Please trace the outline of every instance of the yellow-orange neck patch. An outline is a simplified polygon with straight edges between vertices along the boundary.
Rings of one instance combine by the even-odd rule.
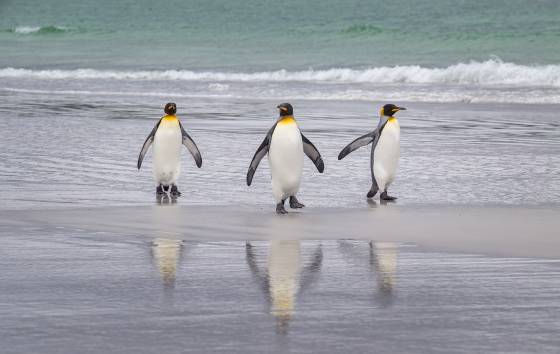
[[[279,120],[278,124],[284,125],[289,124],[295,124],[295,120],[293,116],[284,116]]]
[[[386,122],[395,122],[398,120],[394,117],[389,117],[388,121]]]
[[[177,117],[174,115],[167,115],[163,117],[163,120],[168,121],[172,121],[177,120]]]
[[[167,115],[163,117],[160,124],[164,126],[169,126],[178,125],[178,121],[179,122],[176,116],[174,115]]]

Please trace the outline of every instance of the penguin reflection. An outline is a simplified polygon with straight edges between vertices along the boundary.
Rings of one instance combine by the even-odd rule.
[[[377,291],[376,298],[381,304],[386,306],[391,304],[394,298],[394,294],[396,289],[396,278],[398,251],[398,244],[390,242],[377,242],[369,241],[367,253],[365,255],[365,249],[359,246],[364,244],[347,241],[339,241],[339,249],[345,258],[350,263],[357,264],[361,267],[366,266],[362,260],[367,259],[367,266],[370,272],[375,273]]]
[[[318,277],[322,263],[323,255],[321,245],[318,245],[309,263],[301,269],[301,246],[300,241],[270,240],[266,274],[260,269],[255,248],[247,241],[246,246],[246,259],[250,269],[265,293],[270,312],[276,318],[276,331],[280,334],[287,334],[289,324],[294,314],[297,296],[314,283]]]
[[[388,242],[374,242],[370,241],[369,246],[370,264],[376,275],[376,279],[379,298],[384,304],[389,304],[392,302],[395,289],[398,251],[398,246],[396,243]]]
[[[160,205],[164,205],[175,204],[177,203],[177,196],[172,194],[171,195],[171,196],[166,193],[162,193],[160,194],[156,194],[156,203]]]
[[[182,240],[162,238],[155,238],[152,244],[151,252],[153,261],[161,276],[164,288],[169,289],[173,289],[175,285],[176,271],[182,255],[183,245]]]

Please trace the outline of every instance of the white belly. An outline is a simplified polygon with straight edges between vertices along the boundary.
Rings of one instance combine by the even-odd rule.
[[[153,172],[156,185],[162,184],[167,186],[175,183],[179,176],[181,167],[181,159],[182,135],[178,125],[164,125],[162,122],[155,135],[153,145]]]
[[[397,119],[392,119],[387,123],[382,132],[373,154],[374,159],[373,170],[374,176],[380,191],[384,191],[394,181],[398,166],[398,162],[400,155],[400,128]]]
[[[300,131],[296,123],[279,123],[276,127],[273,134],[269,150],[269,161],[271,173],[273,193],[277,204],[278,203],[290,196],[295,196],[299,189],[303,167],[303,145]]]

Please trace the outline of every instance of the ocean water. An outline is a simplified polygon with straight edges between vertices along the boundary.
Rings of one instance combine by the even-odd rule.
[[[147,154],[141,170],[136,169],[137,157],[144,140],[162,113],[161,101],[169,100],[168,96],[125,94],[58,93],[48,94],[44,92],[1,92],[0,115],[4,122],[0,153],[1,209],[14,209],[75,206],[148,205],[155,203],[151,151]],[[559,204],[560,198],[560,132],[557,117],[558,105],[422,103],[408,102],[407,111],[399,112],[401,128],[401,158],[398,176],[390,190],[400,205],[440,204],[513,205]],[[268,163],[264,158],[256,173],[251,187],[246,186],[245,178],[250,160],[276,117],[278,100],[174,97],[185,128],[197,143],[203,158],[202,168],[198,170],[187,150],[183,149],[183,171],[178,184],[184,195],[178,201],[182,204],[243,205],[274,210]],[[373,129],[377,123],[376,111],[382,102],[324,100],[293,100],[295,113],[303,133],[317,146],[325,161],[325,172],[320,175],[306,157],[299,199],[309,207],[367,207],[365,196],[371,184],[368,147],[357,150],[340,162],[336,159],[339,151],[353,139]]]
[[[135,170],[135,161],[142,142],[160,116],[165,102],[176,101],[179,115],[201,148],[204,161],[202,170],[195,169],[185,150],[184,172],[179,183],[185,192],[184,203],[265,205],[271,202],[267,164],[264,160],[250,189],[243,184],[248,162],[278,113],[274,108],[279,102],[290,101],[304,133],[318,146],[326,162],[326,173],[320,176],[307,162],[301,196],[312,206],[361,206],[370,184],[367,147],[341,161],[335,160],[339,150],[354,138],[374,128],[379,107],[388,101],[410,108],[399,114],[402,130],[401,170],[392,190],[401,203],[472,204],[556,204],[560,202],[559,163],[560,140],[558,112],[560,105],[560,6],[557,1],[356,1],[243,1],[110,1],[82,2],[57,0],[49,1],[1,1],[0,6],[0,135],[0,174],[2,209],[48,206],[152,203],[151,154],[140,172]]]
[[[112,68],[177,69],[255,71],[282,69],[326,69],[337,67],[416,65],[443,67],[470,60],[484,61],[494,54],[505,61],[525,65],[558,64],[560,27],[559,21],[560,5],[556,0],[525,1],[521,0],[469,1],[424,0],[368,1],[358,0],[344,1],[244,1],[160,0],[76,2],[69,0],[54,0],[46,2],[38,0],[3,0],[0,6],[0,39],[3,50],[1,65],[34,68]]]
[[[298,98],[448,102],[483,102],[560,103],[560,5],[556,0],[526,1],[391,1],[263,1],[119,1],[75,2],[67,0],[39,1],[4,1],[0,5],[0,89],[27,90],[48,84],[48,91],[87,91],[92,86],[109,84],[114,90],[96,89],[105,93],[127,91],[145,93],[143,87],[159,82],[167,83],[156,92],[166,95],[217,96],[285,99]]]
[[[560,103],[560,3],[554,0],[528,1],[391,1],[242,1],[118,1],[76,2],[67,0],[39,1],[5,1],[0,2],[0,90],[33,90],[46,87],[49,92],[70,91],[102,93],[157,93],[171,98],[178,95],[240,98],[378,100],[437,102],[473,102]]]

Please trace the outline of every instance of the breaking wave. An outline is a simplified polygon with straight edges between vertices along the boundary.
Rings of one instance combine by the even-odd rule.
[[[19,26],[12,29],[7,30],[7,32],[24,35],[27,34],[53,34],[71,32],[72,30],[71,28],[63,26],[42,26],[44,27],[36,26]]]
[[[364,69],[335,68],[324,70],[317,70],[291,71],[283,70],[248,73],[178,70],[144,71],[119,71],[86,69],[64,70],[33,70],[17,68],[6,68],[0,69],[1,78],[65,79],[98,79],[121,80],[171,80],[227,82],[303,82],[387,84],[395,83],[412,84],[486,85],[506,85],[540,87],[560,87],[560,65],[521,65],[513,63],[504,62],[498,59],[493,59],[482,62],[461,63],[442,68],[431,68],[414,65],[386,67],[375,67]]]

